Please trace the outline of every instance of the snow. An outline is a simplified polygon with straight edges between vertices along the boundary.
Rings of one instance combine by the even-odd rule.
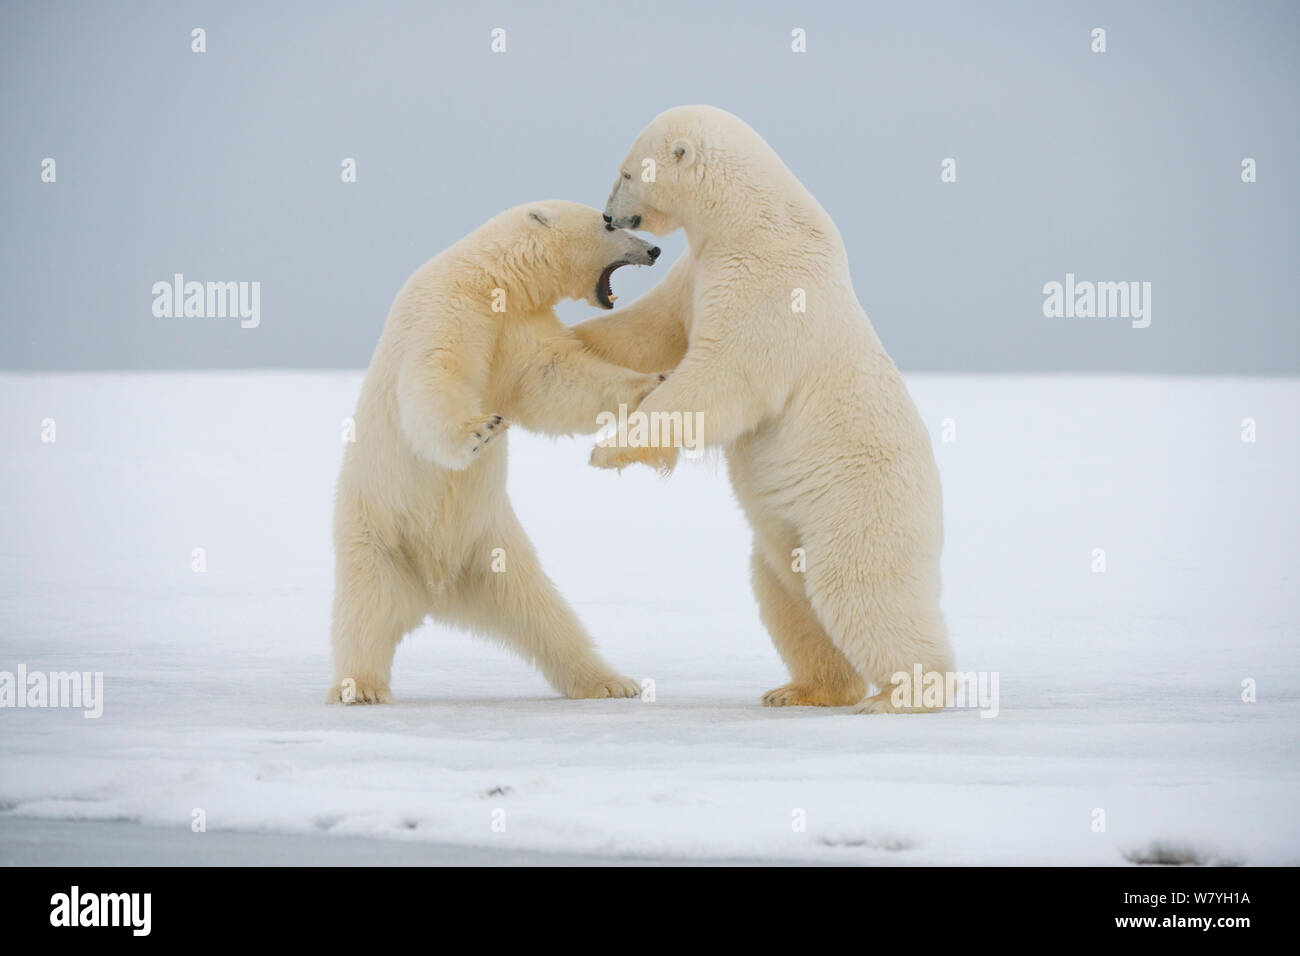
[[[602,855],[872,863],[1119,863],[1173,857],[1203,863],[1300,864],[1298,606],[1300,381],[1166,378],[909,376],[943,471],[947,532],[944,603],[961,670],[999,673],[999,714],[990,720],[971,709],[914,717],[852,716],[847,709],[764,709],[758,697],[787,676],[759,621],[747,580],[749,537],[717,457],[685,463],[669,481],[633,469],[619,476],[586,467],[590,439],[552,440],[511,432],[511,497],[547,568],[616,667],[654,683],[656,700],[564,701],[531,669],[495,646],[458,631],[426,624],[398,649],[391,707],[327,707],[331,495],[359,374],[285,373],[0,376],[0,670],[104,672],[104,715],[86,720],[78,709],[0,709],[0,808],[7,820],[124,820],[187,831],[198,808],[209,830],[363,837],[364,862],[383,862],[401,841]],[[1257,441],[1242,442],[1244,418],[1257,421]],[[192,571],[194,548],[205,549],[206,572]],[[43,419],[55,420],[56,441],[42,442]],[[1258,702],[1242,701],[1245,680],[1256,681]],[[1094,548],[1105,549],[1106,572],[1093,572]]]

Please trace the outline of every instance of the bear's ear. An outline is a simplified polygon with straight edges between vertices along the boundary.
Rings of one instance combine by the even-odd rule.
[[[674,141],[670,149],[670,153],[680,168],[688,168],[695,163],[697,152],[694,144],[690,139],[682,138]]]
[[[551,224],[551,220],[547,212],[540,208],[533,208],[528,211],[527,216],[530,223],[539,226],[549,228]]]

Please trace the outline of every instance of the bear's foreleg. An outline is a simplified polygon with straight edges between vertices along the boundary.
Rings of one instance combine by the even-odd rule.
[[[473,463],[482,448],[505,432],[509,424],[500,413],[483,409],[478,395],[448,355],[436,352],[407,359],[398,375],[396,391],[400,424],[410,447],[423,459],[448,469],[461,470]]]
[[[551,435],[590,434],[601,428],[600,414],[618,415],[620,404],[628,412],[634,411],[650,393],[665,380],[662,374],[636,372],[602,360],[570,338],[532,354],[522,366],[514,396],[507,409],[512,417],[529,430]]]
[[[693,343],[685,358],[670,376],[642,402],[637,412],[647,421],[690,420],[694,425],[695,447],[725,447],[753,429],[785,402],[785,390],[776,377],[750,368],[744,353],[754,345],[742,332],[715,330],[711,335]],[[676,465],[677,449],[638,445],[620,436],[617,442],[599,446],[593,452],[589,464],[601,468],[621,468],[632,463],[643,463],[667,472]]]
[[[669,314],[643,312],[637,316],[623,315],[623,311],[591,319],[572,327],[573,331],[588,350],[603,360],[641,372],[670,371],[680,363],[686,351],[687,343],[684,327]]]
[[[687,349],[686,314],[690,307],[694,261],[689,252],[678,260],[661,283],[627,307],[582,322],[571,329],[587,348],[606,361],[642,372],[663,372],[672,370],[680,363]]]

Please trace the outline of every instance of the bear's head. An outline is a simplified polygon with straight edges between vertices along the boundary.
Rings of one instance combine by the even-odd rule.
[[[624,160],[604,210],[605,221],[617,228],[641,229],[660,236],[689,225],[686,220],[694,212],[716,206],[716,196],[711,200],[709,190],[746,183],[757,151],[771,152],[761,138],[737,116],[709,106],[682,106],[661,113],[641,133]]]
[[[578,203],[557,200],[530,204],[519,208],[525,226],[544,252],[538,257],[557,284],[557,297],[584,300],[595,306],[611,310],[616,297],[612,294],[611,277],[616,269],[626,265],[653,265],[661,250],[626,230],[607,224],[598,210]]]

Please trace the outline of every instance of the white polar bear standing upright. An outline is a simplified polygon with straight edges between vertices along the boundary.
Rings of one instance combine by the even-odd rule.
[[[428,615],[497,637],[540,669],[552,686],[568,697],[634,697],[641,691],[636,681],[619,675],[598,655],[582,624],[545,574],[507,498],[505,428],[513,421],[545,434],[596,433],[602,413],[639,402],[664,378],[607,363],[588,351],[552,310],[563,298],[581,298],[612,309],[609,276],[619,265],[652,265],[660,250],[625,231],[609,228],[594,208],[555,200],[517,207],[501,214],[422,266],[398,293],[365,377],[355,417],[356,441],[347,448],[337,488],[334,527],[336,577],[332,627],[334,677],[328,700],[375,704],[391,700],[390,673],[398,641]]]
[[[703,444],[724,447],[735,492],[754,530],[753,581],[763,620],[790,672],[791,682],[764,695],[765,705],[857,705],[860,713],[940,710],[953,659],[939,602],[942,537],[941,487],[930,439],[910,396],[854,293],[845,248],[833,221],[762,138],[740,119],[715,107],[693,106],[667,110],[646,127],[628,153],[604,212],[613,225],[662,235],[684,227],[690,247],[661,284],[629,307],[574,327],[583,342],[609,361],[647,371],[677,368],[637,409],[647,417],[701,414]],[[637,461],[670,470],[676,463],[676,448],[630,447],[626,435],[593,451],[592,464],[615,469]],[[897,675],[919,668],[924,676],[913,696],[895,696]]]

